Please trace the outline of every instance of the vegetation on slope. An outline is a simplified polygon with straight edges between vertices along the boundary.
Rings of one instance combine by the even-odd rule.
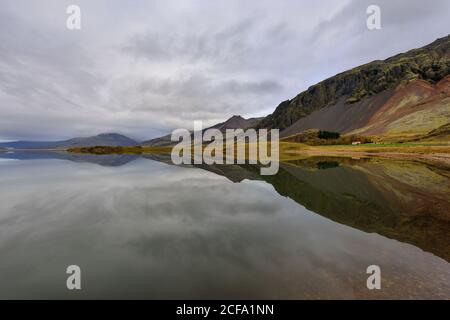
[[[366,143],[370,143],[373,141],[371,139],[363,136],[357,135],[350,135],[342,136],[336,132],[324,131],[315,129],[311,129],[297,134],[282,138],[282,141],[289,142],[303,143],[311,146],[330,145],[350,145],[354,142]]]

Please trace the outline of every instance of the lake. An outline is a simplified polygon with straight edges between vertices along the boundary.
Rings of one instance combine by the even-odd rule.
[[[42,152],[0,153],[0,299],[32,298],[87,299],[328,299],[432,298],[450,299],[450,172],[448,168],[426,163],[392,160],[337,158],[309,158],[282,163],[276,176],[259,176],[259,168],[249,165],[173,166],[167,156],[107,155],[103,156]],[[82,273],[82,290],[68,290],[66,268],[70,265],[79,265]],[[368,290],[366,268],[375,264],[381,268],[381,290]]]

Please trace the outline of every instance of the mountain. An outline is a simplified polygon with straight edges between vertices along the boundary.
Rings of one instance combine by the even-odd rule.
[[[94,136],[88,137],[80,137],[62,141],[19,141],[3,143],[0,143],[0,148],[29,149],[63,149],[71,147],[76,147],[103,146],[129,146],[138,145],[140,143],[123,135],[114,133],[105,133]]]
[[[226,129],[246,129],[251,127],[255,127],[263,118],[252,118],[246,119],[238,115],[235,115],[230,118],[224,122],[219,123],[213,126],[203,129],[203,131],[210,129],[217,129],[224,133],[225,133]],[[143,142],[143,145],[150,146],[167,146],[175,143],[171,141],[171,134],[169,134],[164,136],[156,138]]]
[[[235,115],[230,118],[224,122],[215,125],[206,129],[205,130],[213,128],[215,129],[219,129],[221,132],[225,132],[226,129],[247,129],[247,128],[256,126],[262,119],[263,118],[254,118],[246,119],[238,115]]]
[[[317,129],[347,133],[357,132],[362,134],[401,137],[416,137],[422,134],[426,134],[450,122],[450,102],[449,98],[450,78],[450,35],[436,41],[422,48],[409,51],[382,61],[377,60],[339,74],[314,85],[291,100],[283,101],[275,111],[260,122],[256,128],[280,128],[282,137],[294,135],[308,129]]]

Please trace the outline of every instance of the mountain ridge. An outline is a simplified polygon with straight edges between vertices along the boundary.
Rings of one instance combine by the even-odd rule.
[[[139,142],[128,137],[117,133],[104,133],[93,136],[85,137],[78,137],[66,140],[54,141],[17,141],[2,143],[0,143],[0,148],[29,149],[61,149],[70,147],[99,146],[130,146],[139,145]]]
[[[336,131],[344,134],[365,126],[376,112],[389,100],[398,88],[418,80],[424,80],[434,85],[450,74],[450,36],[445,36],[423,47],[398,54],[385,60],[376,60],[346,71],[324,80],[302,92],[292,99],[281,102],[273,113],[264,118],[255,128],[277,128],[282,131],[281,136],[291,135],[312,128]]]

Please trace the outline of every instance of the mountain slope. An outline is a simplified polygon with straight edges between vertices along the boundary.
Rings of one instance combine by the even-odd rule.
[[[399,138],[415,138],[426,135],[437,128],[441,127],[450,122],[450,76],[447,76],[435,85],[423,80],[416,80],[398,89],[395,93],[371,118],[367,125],[359,129],[355,130],[351,133],[359,134],[369,136],[381,136],[388,137],[392,139]]]
[[[422,141],[431,140],[435,140],[441,141],[439,140],[446,141],[450,141],[450,122],[448,122],[448,123],[430,132],[421,139]]]
[[[107,146],[132,146],[140,143],[123,135],[118,134],[114,133],[106,133],[90,137],[82,137],[61,141],[19,141],[4,143],[0,143],[0,147],[20,149],[60,149],[72,147]]]
[[[273,113],[265,118],[258,124],[257,128],[279,128],[282,132],[282,136],[292,135],[307,129],[315,128],[346,133],[366,126],[380,109],[385,105],[398,89],[412,82],[421,80],[434,85],[450,74],[450,36],[436,40],[436,41],[422,48],[403,53],[383,61],[375,61],[350,70],[325,80],[301,93],[293,99],[282,102]]]

